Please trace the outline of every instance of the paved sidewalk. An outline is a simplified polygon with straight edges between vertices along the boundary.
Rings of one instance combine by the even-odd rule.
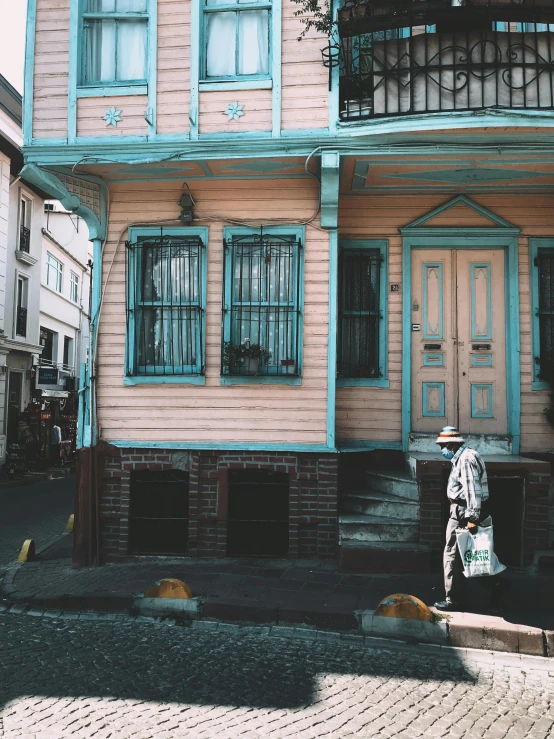
[[[110,564],[97,568],[72,569],[70,559],[50,559],[48,550],[41,561],[12,567],[2,581],[2,593],[13,601],[24,601],[38,607],[129,612],[134,596],[144,592],[150,585],[164,577],[180,578],[190,585],[194,595],[204,596],[202,611],[205,618],[262,622],[301,622],[325,628],[347,629],[356,628],[355,610],[374,609],[384,597],[399,591],[415,595],[430,605],[443,595],[440,575],[373,575],[345,574],[338,571],[336,564],[319,560],[201,559],[142,558],[132,563]],[[512,588],[501,611],[491,611],[488,607],[485,591],[474,582],[469,583],[474,605],[473,612],[501,616],[509,623],[554,630],[554,578],[511,573]],[[69,537],[56,548],[60,554],[71,546]]]
[[[61,479],[49,480],[41,480],[33,484],[21,484],[21,480],[13,482],[11,486],[5,483],[0,486],[0,573],[5,569],[5,565],[16,560],[24,540],[30,538],[35,539],[37,550],[47,545],[56,537],[62,534],[70,514],[73,512],[75,491],[75,475],[69,475]]]

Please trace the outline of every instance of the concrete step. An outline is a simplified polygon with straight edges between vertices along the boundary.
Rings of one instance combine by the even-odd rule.
[[[417,521],[419,516],[419,501],[412,500],[388,493],[372,490],[351,490],[341,499],[341,512],[348,514],[362,514],[389,517]]]
[[[345,541],[368,542],[418,542],[419,532],[419,522],[407,521],[395,517],[368,515],[351,515],[339,516],[339,541],[341,545]]]
[[[390,573],[404,574],[411,573],[425,573],[430,572],[431,564],[430,552],[427,546],[410,542],[374,542],[342,541],[339,548],[339,568],[344,571],[379,574]]]
[[[368,488],[372,490],[391,494],[408,500],[419,501],[419,494],[417,482],[409,474],[396,471],[374,471],[368,470],[366,473],[366,481]]]

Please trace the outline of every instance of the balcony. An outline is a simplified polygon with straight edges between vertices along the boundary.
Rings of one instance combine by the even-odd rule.
[[[327,53],[340,68],[340,119],[345,121],[457,111],[472,111],[490,108],[501,109],[554,110],[554,34],[549,31],[554,21],[553,0],[522,1],[517,3],[476,0],[457,7],[444,0],[424,0],[410,3],[405,2],[369,2],[345,8],[338,25],[340,44]]]

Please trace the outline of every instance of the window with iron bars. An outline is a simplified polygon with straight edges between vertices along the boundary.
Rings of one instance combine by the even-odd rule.
[[[539,249],[537,257],[538,275],[538,310],[540,354],[537,359],[539,364],[539,378],[551,384],[554,380],[554,249]]]
[[[147,376],[204,375],[205,247],[198,230],[185,228],[164,229],[163,228],[130,229],[130,241],[126,243],[127,265],[127,281],[128,375]]]
[[[367,379],[382,377],[381,336],[381,267],[383,260],[380,248],[355,248],[342,246],[339,255],[339,292],[338,351],[337,356],[339,377]]]
[[[227,229],[224,241],[224,273],[222,375],[269,377],[301,376],[301,323],[302,245],[303,229],[278,229],[272,227],[255,232],[250,229]]]

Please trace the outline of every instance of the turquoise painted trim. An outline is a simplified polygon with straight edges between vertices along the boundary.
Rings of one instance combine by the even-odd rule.
[[[327,388],[327,446],[335,447],[336,421],[336,391],[337,369],[337,330],[338,308],[338,258],[339,242],[337,229],[331,229],[329,233],[329,312],[328,345]],[[337,214],[338,212],[338,199],[337,201]]]
[[[272,135],[269,129],[265,131],[234,131],[205,134],[199,134],[199,139],[204,140],[213,140],[234,141],[237,139],[264,139],[271,138]]]
[[[337,387],[367,387],[390,388],[390,381],[385,378],[347,378],[337,377]]]
[[[302,385],[302,378],[297,376],[275,375],[277,376],[258,376],[224,375],[220,377],[220,385],[246,385],[273,384],[294,386],[298,386]]]
[[[423,353],[423,365],[427,367],[444,367],[444,353]]]
[[[180,375],[178,376],[124,376],[123,386],[128,386],[152,384],[190,385],[206,385],[206,380],[204,376],[188,376]],[[125,366],[127,366],[127,361],[128,355],[126,351],[126,359]]]
[[[539,270],[535,262],[538,257],[538,249],[550,249],[554,252],[554,238],[529,238],[529,263],[530,285],[531,308],[532,360],[533,371],[532,386],[532,391],[539,391],[550,390],[550,385],[538,377],[540,369],[536,360],[540,355],[540,328],[538,312],[539,312]]]
[[[282,0],[273,0],[273,7],[271,12],[271,34],[270,39],[271,45],[270,49],[271,59],[271,74],[273,82],[272,95],[272,137],[277,138],[281,136],[282,98],[282,45],[281,41],[282,37]]]
[[[472,418],[494,418],[493,408],[494,406],[493,389],[493,383],[471,383],[471,412]],[[489,397],[490,401],[489,410],[488,412],[479,412],[476,405],[475,391],[479,388],[487,388],[490,394]]]
[[[36,8],[37,0],[28,0],[27,5],[26,36],[25,56],[24,79],[23,110],[23,134],[24,144],[28,145],[32,142],[33,122],[34,77],[35,55],[36,13]]]
[[[190,91],[189,114],[189,130],[190,140],[198,140],[199,98],[200,54],[200,14],[201,16],[200,3],[203,0],[192,0],[191,5],[191,33],[190,56]]]
[[[470,285],[471,297],[471,325],[472,341],[484,341],[492,339],[492,314],[491,293],[492,269],[490,263],[471,263]],[[487,267],[487,312],[488,330],[486,335],[476,335],[475,295],[475,270]]]
[[[203,249],[201,253],[201,265],[200,308],[202,312],[202,318],[200,327],[201,333],[201,340],[197,335],[197,340],[200,350],[200,366],[195,368],[192,373],[179,375],[140,375],[134,374],[135,355],[135,327],[134,323],[135,295],[135,289],[138,279],[138,272],[133,254],[129,254],[129,272],[126,276],[127,294],[127,306],[130,310],[130,316],[127,322],[126,331],[124,366],[124,385],[149,384],[194,384],[201,385],[205,384],[205,377],[197,373],[205,366],[206,358],[207,273],[209,233],[208,227],[169,227],[163,226],[163,234],[170,236],[197,236],[201,238],[203,245]],[[159,236],[161,227],[136,227],[128,228],[128,238],[131,243],[135,242],[139,236]]]
[[[158,0],[148,0],[148,57],[147,61],[148,97],[148,109],[147,113],[148,133],[149,137],[155,136],[157,124],[156,120],[157,112],[157,62],[158,56],[157,45],[158,31],[157,24]]]
[[[416,227],[401,229],[403,236],[402,275],[403,292],[402,365],[402,441],[404,450],[408,450],[411,427],[411,254],[413,248],[462,249],[503,249],[505,253],[506,327],[506,349],[508,431],[512,437],[512,450],[514,454],[519,454],[521,409],[520,380],[519,279],[518,266],[518,234],[520,230],[507,222],[505,229],[491,229],[492,233],[488,233],[483,229],[459,229],[456,235],[456,229],[421,229]],[[431,217],[429,215],[417,221],[425,223]],[[489,216],[489,211],[482,209],[485,215]],[[443,206],[443,211],[448,207],[448,203]],[[455,198],[450,205],[460,199]]]
[[[145,135],[121,136],[113,136],[107,135],[92,137],[78,136],[72,141],[82,153],[78,160],[82,159],[84,151],[82,146],[86,146],[102,144],[107,145],[112,148],[112,155],[106,155],[108,159],[114,159],[114,151],[117,147],[116,144],[146,144],[149,138]]]
[[[492,354],[485,353],[481,353],[477,354],[473,353],[471,355],[471,367],[493,367],[493,361]],[[484,361],[475,361],[479,359]]]
[[[102,261],[103,251],[101,239],[93,239],[93,263],[91,297],[91,314],[90,331],[91,337],[92,355],[89,359],[90,399],[90,444],[94,446],[97,442],[97,438],[96,397],[95,387],[96,381],[96,352],[98,332],[98,323],[100,311],[102,295],[102,274],[103,268]]]
[[[440,341],[444,340],[443,297],[443,271],[441,263],[424,263],[422,266],[422,276],[423,294],[422,298],[423,306],[423,338],[429,340],[436,340]],[[428,325],[428,308],[426,271],[430,268],[438,268],[439,276],[439,322],[438,333],[430,333],[427,331]]]
[[[338,65],[331,69],[331,88],[328,92],[328,131],[330,135],[335,135],[338,133],[339,119],[339,92],[340,70]],[[341,0],[331,0],[331,6],[335,21],[337,19],[339,9],[342,4]],[[336,27],[335,27],[331,35],[329,40],[332,45],[340,46],[340,41]]]
[[[55,137],[51,138],[45,138],[41,139],[33,138],[27,146],[38,147],[49,147],[66,146],[68,142],[66,137]]]
[[[137,95],[146,95],[148,92],[148,85],[144,84],[138,85],[130,85],[116,86],[112,85],[89,87],[78,87],[76,93],[76,98],[103,97]]]
[[[388,374],[388,284],[389,240],[380,239],[340,239],[340,251],[346,249],[370,249],[379,250],[381,259],[380,264],[380,283],[379,306],[380,319],[379,342],[379,378],[351,378],[341,377],[337,378],[337,385],[344,387],[352,386],[379,387],[386,388],[390,386]],[[339,311],[337,297],[337,321]]]
[[[325,128],[314,128],[312,129],[282,129],[280,134],[282,138],[314,137],[327,136],[329,130]]]
[[[273,226],[263,227],[264,234],[285,235],[293,236],[296,242],[300,242],[295,267],[298,271],[299,294],[297,307],[299,315],[297,330],[297,358],[298,376],[279,375],[261,376],[220,375],[220,384],[224,385],[245,384],[269,384],[300,385],[303,371],[303,339],[304,317],[304,266],[305,244],[305,227],[296,225],[288,226],[284,224],[280,226]],[[222,341],[229,341],[231,333],[232,284],[233,264],[233,257],[232,248],[224,246],[223,258],[225,262],[225,282],[223,286],[223,310]],[[239,237],[259,234],[259,228],[243,227],[225,227],[223,236],[225,243],[232,240],[235,236]]]
[[[79,29],[82,0],[74,0],[70,4],[69,54],[68,81],[68,144],[75,144],[77,135],[77,90],[79,71],[79,61],[80,57],[79,46]]]
[[[400,229],[401,233],[408,232],[414,229],[418,229],[418,231],[430,221],[439,215],[461,204],[463,204],[480,215],[489,220],[505,232],[505,230],[514,230],[520,232],[513,225],[472,200],[464,195],[460,195],[447,201],[423,216]],[[441,229],[441,231],[452,231],[459,232],[460,229]],[[473,232],[477,229],[470,228],[461,230]],[[435,233],[438,229],[434,229]]]
[[[199,82],[199,92],[222,91],[235,91],[250,90],[273,89],[273,79],[264,78],[252,80],[253,79],[243,80],[237,79],[237,81],[223,82]]]
[[[402,450],[402,442],[386,441],[345,441],[337,440],[336,445],[340,453],[360,452],[373,451],[371,450],[381,449]]]
[[[445,417],[445,382],[422,382],[422,416],[425,418],[441,418]],[[426,391],[434,388],[438,389],[440,394],[440,407],[438,411],[429,410],[425,403],[426,397]]]
[[[257,443],[201,442],[149,442],[129,440],[110,440],[109,443],[119,448],[143,449],[174,449],[197,450],[220,450],[247,451],[308,452],[337,453],[338,449],[322,444],[269,444]]]
[[[96,214],[86,206],[82,205],[78,197],[69,193],[60,180],[52,173],[40,168],[33,164],[26,164],[20,172],[22,179],[39,187],[53,199],[59,200],[65,208],[84,218],[89,230],[89,238],[92,242],[96,238],[104,239],[105,235],[107,219],[107,201],[106,186],[99,178],[88,175],[77,174],[73,177],[100,184],[101,217],[100,221]]]
[[[338,225],[338,206],[340,183],[340,153],[337,151],[324,151],[321,156],[321,181],[320,185],[321,189],[320,206],[320,221],[322,228],[336,229]]]
[[[85,383],[86,379],[86,363],[80,363],[79,380],[78,410],[77,435],[77,440],[76,445],[78,449],[83,447],[85,400],[86,387]]]

